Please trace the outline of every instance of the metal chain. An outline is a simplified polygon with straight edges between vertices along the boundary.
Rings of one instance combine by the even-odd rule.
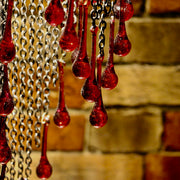
[[[23,174],[24,166],[23,168],[24,158],[23,156],[24,148],[25,137],[24,132],[25,128],[25,124],[24,122],[26,117],[25,112],[25,100],[26,82],[25,80],[26,76],[26,61],[25,59],[27,55],[26,44],[27,46],[27,40],[26,36],[27,30],[26,23],[27,19],[26,14],[27,13],[26,0],[21,0],[21,10],[20,8],[21,14],[21,21],[22,23],[20,29],[21,34],[20,43],[22,46],[20,53],[21,58],[20,59],[19,66],[21,70],[20,73],[19,72],[21,82],[20,83],[20,91],[19,116],[20,123],[19,124],[19,128],[20,134],[19,132],[18,139],[19,143],[18,150],[19,155],[18,162],[18,168],[19,166],[18,173],[18,177],[19,179],[23,179]]]
[[[58,56],[59,52],[58,54],[60,47],[59,49],[59,44],[58,40],[60,36],[60,30],[56,27],[54,27],[52,31],[53,40],[52,43],[53,54],[52,55],[52,60],[53,64],[52,69],[52,76],[51,76],[54,88],[56,86],[57,78],[58,80],[57,65],[57,61],[59,58],[59,54]]]
[[[28,117],[26,123],[27,127],[26,138],[26,151],[27,155],[25,159],[25,162],[27,166],[25,170],[26,179],[27,178],[29,178],[32,172],[30,166],[32,162],[31,154],[32,150],[32,141],[33,129],[32,131],[33,121],[32,117],[34,113],[33,103],[34,105],[33,91],[34,93],[34,71],[35,73],[34,66],[35,61],[34,56],[35,51],[34,44],[34,38],[35,30],[34,25],[36,20],[36,16],[34,15],[36,8],[36,4],[35,6],[34,0],[31,0],[29,6],[30,15],[29,18],[29,26],[30,24],[29,31],[29,42],[30,44],[28,48],[29,55],[28,62],[29,67],[27,71],[28,77],[27,85],[28,87],[28,95],[27,99],[28,103],[27,113]]]
[[[49,96],[50,92],[49,85],[51,81],[50,71],[51,71],[50,61],[51,59],[51,43],[52,37],[51,30],[51,26],[46,22],[44,25],[46,31],[45,36],[45,55],[44,53],[45,61],[44,66],[43,70],[44,70],[43,82],[45,86],[43,89],[43,97],[44,95],[43,104],[44,116],[48,116],[49,108]],[[46,0],[48,4],[49,1],[50,0]]]
[[[18,79],[18,56],[19,46],[17,42],[19,38],[19,32],[18,34],[19,24],[17,17],[18,18],[20,14],[18,6],[19,5],[19,1],[17,0],[14,1],[14,6],[13,11],[14,19],[12,22],[12,27],[13,31],[12,36],[15,46],[16,50],[16,56],[14,60],[12,62],[12,84],[11,88],[14,104],[14,109],[12,113],[11,126],[10,135],[12,139],[10,145],[11,143],[11,148],[12,156],[10,170],[10,180],[14,180],[15,178],[16,172],[15,168],[16,160],[15,161],[16,155],[16,151],[17,139],[16,141],[17,133],[17,128],[16,130],[17,122],[17,118],[18,110],[17,106],[18,102],[18,95],[17,97],[18,89],[18,83],[17,85]]]
[[[106,24],[107,25],[105,20],[104,19],[107,14],[106,15],[105,5],[105,1],[102,1],[102,5],[98,5],[101,7],[101,11],[98,12],[101,12],[101,17],[99,25],[100,32],[99,35],[99,53],[101,57],[104,57],[104,53],[105,41],[105,36],[104,32],[106,28]]]

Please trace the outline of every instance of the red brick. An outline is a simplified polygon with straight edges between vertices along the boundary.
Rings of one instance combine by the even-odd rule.
[[[146,156],[145,161],[145,180],[179,180],[180,178],[180,154],[162,153],[160,154],[150,154]]]
[[[180,13],[180,0],[172,1],[174,0],[148,0],[147,3],[147,11],[150,13],[155,14],[162,13],[166,13],[173,12]]]
[[[180,126],[180,112],[166,112],[164,118],[164,126],[163,141],[163,145],[166,150],[180,150],[180,130],[179,132]]]

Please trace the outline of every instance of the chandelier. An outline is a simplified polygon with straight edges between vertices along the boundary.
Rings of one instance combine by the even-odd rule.
[[[53,0],[44,2],[43,0],[7,0],[3,0],[0,5],[1,14],[0,49],[0,71],[1,69],[0,78],[2,82],[0,98],[0,148],[1,180],[6,179],[28,179],[31,175],[31,166],[32,160],[31,156],[32,150],[32,141],[35,141],[36,148],[42,146],[40,161],[37,165],[36,172],[37,176],[41,179],[48,179],[52,174],[52,167],[47,157],[47,134],[50,123],[49,110],[49,87],[51,83],[56,87],[56,82],[59,78],[59,97],[58,106],[54,118],[54,123],[60,128],[64,128],[70,123],[70,116],[65,102],[64,89],[64,70],[67,58],[66,54],[71,53],[72,71],[75,77],[86,80],[81,90],[81,94],[84,99],[89,102],[94,103],[89,119],[91,125],[97,128],[101,128],[106,124],[108,117],[103,101],[101,90],[103,88],[110,90],[116,87],[118,80],[115,70],[113,60],[113,55],[125,56],[130,52],[131,44],[126,34],[125,22],[133,16],[133,7],[130,0],[81,0],[77,1],[71,0]],[[102,73],[102,64],[104,60],[105,51],[104,50],[106,38],[104,32],[110,18],[109,52],[105,67]],[[87,33],[90,29],[92,35],[91,50],[91,57],[88,57],[87,48]],[[119,20],[119,27],[117,35],[114,36],[115,23],[115,19]],[[90,15],[91,23],[91,28],[87,29],[88,15]],[[18,172],[15,171],[16,158],[18,155]],[[43,126],[43,134],[41,139],[41,126]],[[27,168],[23,168],[25,162]],[[23,156],[26,151],[26,157]],[[95,52],[98,48],[98,53]],[[11,79],[8,75],[11,74]]]

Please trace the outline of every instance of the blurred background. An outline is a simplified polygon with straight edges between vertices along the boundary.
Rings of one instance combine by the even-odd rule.
[[[76,79],[73,75],[71,70],[70,53],[66,57],[67,63],[65,69],[65,99],[71,118],[69,126],[64,129],[60,129],[55,126],[52,119],[57,107],[59,94],[57,81],[57,86],[50,85],[50,97],[49,95],[51,123],[49,127],[48,138],[48,158],[53,167],[53,173],[50,180],[180,180],[180,45],[180,0],[132,0],[135,12],[133,17],[126,23],[127,33],[132,45],[132,49],[128,56],[122,58],[114,55],[115,67],[119,80],[118,86],[112,91],[103,90],[103,99],[108,115],[108,122],[102,129],[96,129],[89,124],[89,115],[93,105],[84,101],[80,94],[84,81]],[[33,141],[32,164],[32,176],[30,179],[38,179],[35,173],[35,169],[39,163],[40,155],[40,149],[36,148]],[[107,20],[105,53],[106,51],[105,61],[108,57],[109,25],[109,20]],[[88,52],[89,58],[91,51],[91,34],[89,30],[92,21],[89,18],[88,31]],[[118,30],[118,21],[117,19],[115,28],[116,34]]]

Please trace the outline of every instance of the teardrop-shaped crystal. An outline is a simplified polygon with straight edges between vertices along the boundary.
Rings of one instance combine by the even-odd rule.
[[[59,102],[57,110],[54,116],[54,122],[59,128],[63,128],[67,126],[70,122],[70,117],[66,107],[65,104],[64,87],[64,71],[62,62],[58,61],[59,73]]]
[[[4,117],[0,116],[0,162],[1,164],[5,164],[9,162],[11,158],[11,151],[7,143],[6,133],[5,131],[6,127],[5,123],[6,119],[6,117]]]
[[[74,62],[73,61],[72,68],[73,73],[77,78],[81,79],[85,79],[89,77],[91,69],[90,70],[89,59],[87,53],[86,45],[87,41],[86,43],[87,33],[87,26],[88,10],[88,6],[84,6],[84,10],[83,25],[82,38],[78,55]]]
[[[133,16],[134,13],[134,10],[131,0],[123,0],[124,2],[123,1],[121,8],[120,5],[120,1],[122,0],[117,0],[116,4],[114,6],[114,14],[117,19],[121,18],[120,17],[120,13],[126,22],[127,21]]]
[[[14,104],[13,99],[10,93],[8,83],[8,78],[7,65],[4,65],[4,78],[3,78],[4,80],[2,90],[2,92],[0,96],[0,116],[6,116],[12,112],[14,108]]]
[[[61,24],[64,19],[64,16],[65,14],[60,0],[52,0],[47,8],[45,12],[45,18],[48,23],[53,26],[56,26]]]
[[[73,23],[73,14],[74,4],[74,0],[69,0],[69,7],[68,18],[65,26],[63,30],[62,29],[62,34],[61,34],[59,43],[61,48],[65,51],[69,52],[74,50],[78,45],[78,38],[76,33],[74,24]]]
[[[125,22],[123,21],[121,22],[120,22],[119,26],[119,30],[114,41],[114,53],[117,55],[121,56],[125,56],[130,52],[131,48],[131,44],[127,36],[125,26]]]
[[[111,16],[110,28],[109,43],[109,56],[107,61],[105,70],[104,71],[102,76],[101,83],[102,87],[107,89],[111,89],[115,88],[118,82],[118,78],[115,72],[114,68],[113,59],[114,43],[114,18],[115,17]]]
[[[5,30],[3,38],[0,43],[0,61],[4,64],[6,64],[10,62],[14,59],[16,51],[15,52],[15,47],[12,40],[11,29],[11,25],[12,9],[14,0],[9,0],[8,3],[7,19],[6,22]]]
[[[36,173],[39,178],[43,179],[47,179],[51,176],[52,172],[52,167],[49,162],[47,158],[46,151],[47,153],[47,137],[49,122],[46,121],[44,124],[43,137],[42,141],[42,145],[41,156],[39,164],[36,169]]]

